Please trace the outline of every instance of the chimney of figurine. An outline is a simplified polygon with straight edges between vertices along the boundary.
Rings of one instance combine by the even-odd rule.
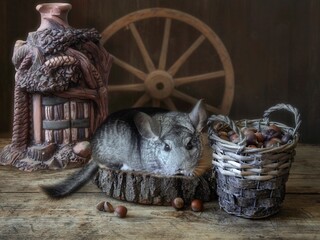
[[[36,6],[36,10],[40,13],[41,17],[41,23],[37,31],[43,30],[49,27],[50,27],[50,19],[55,21],[64,26],[65,27],[69,27],[68,20],[68,13],[72,8],[71,4],[65,3],[44,3]]]

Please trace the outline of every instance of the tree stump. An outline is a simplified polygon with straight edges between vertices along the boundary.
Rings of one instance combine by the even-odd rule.
[[[200,199],[203,201],[209,201],[215,198],[215,191],[216,185],[213,172],[211,171],[206,173],[200,177],[174,176],[167,176],[141,172],[125,171],[110,169],[100,169],[96,176],[95,181],[98,187],[110,197],[120,200],[142,204],[153,205],[171,205],[172,200],[177,197],[180,197],[184,199],[185,203],[189,203],[194,199]]]

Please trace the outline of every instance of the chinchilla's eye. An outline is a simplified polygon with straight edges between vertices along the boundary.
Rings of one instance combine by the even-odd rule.
[[[164,150],[168,152],[168,151],[172,150],[171,149],[169,145],[165,143]]]
[[[192,141],[189,141],[186,146],[186,148],[187,150],[191,150],[193,147]]]

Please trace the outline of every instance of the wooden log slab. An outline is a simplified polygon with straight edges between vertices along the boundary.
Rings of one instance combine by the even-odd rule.
[[[125,171],[110,169],[100,169],[96,176],[94,181],[101,190],[106,193],[107,196],[120,200],[142,204],[153,205],[171,205],[172,200],[177,197],[180,197],[184,199],[185,203],[189,203],[194,199],[200,199],[206,202],[216,198],[215,191],[216,186],[215,183],[214,175],[211,170],[200,177],[174,176],[169,176],[159,175],[142,172]]]

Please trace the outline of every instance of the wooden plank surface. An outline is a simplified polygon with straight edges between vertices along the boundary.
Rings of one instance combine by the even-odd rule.
[[[50,200],[38,190],[39,184],[49,183],[72,173],[75,169],[69,169],[61,171],[42,171],[27,173],[10,167],[0,166],[0,239],[150,239],[284,239],[320,239],[320,184],[319,177],[320,169],[318,162],[320,146],[299,145],[287,186],[287,192],[283,207],[279,214],[263,220],[249,220],[229,215],[219,208],[217,200],[205,204],[205,211],[200,213],[193,212],[189,209],[182,211],[176,211],[172,207],[154,206],[146,206],[123,202],[108,198],[91,182],[70,197],[57,201]],[[128,209],[128,216],[123,219],[118,218],[112,214],[96,211],[96,205],[103,200],[109,200],[114,206],[125,205]],[[0,139],[0,148],[9,141]]]

